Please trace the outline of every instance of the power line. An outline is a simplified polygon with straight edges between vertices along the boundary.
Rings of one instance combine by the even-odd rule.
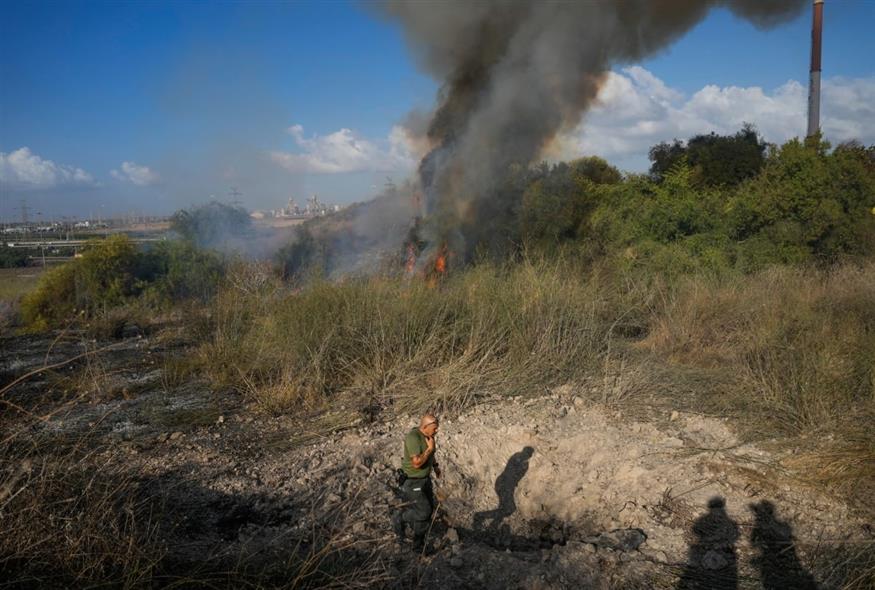
[[[31,208],[27,206],[27,203],[25,199],[21,199],[20,204],[20,208],[21,214],[22,224],[26,226],[29,223],[28,214]]]

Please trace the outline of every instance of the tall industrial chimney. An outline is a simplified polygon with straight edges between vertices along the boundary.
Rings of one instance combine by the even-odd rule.
[[[820,129],[820,103],[821,69],[823,9],[824,0],[813,0],[813,16],[809,96],[808,109],[808,127],[807,136],[810,137],[817,134]]]

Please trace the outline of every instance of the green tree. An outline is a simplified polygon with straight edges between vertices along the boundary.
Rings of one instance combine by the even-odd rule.
[[[747,124],[735,135],[723,136],[714,133],[698,135],[690,138],[685,146],[677,139],[671,144],[664,142],[650,149],[651,175],[661,180],[670,169],[685,159],[692,169],[694,183],[709,186],[734,186],[758,173],[765,162],[767,144],[760,138],[756,130],[752,125]]]
[[[5,245],[0,245],[0,268],[8,268],[23,267],[27,265],[28,255],[26,250],[22,249],[12,248]]]
[[[566,163],[560,163],[548,168],[543,164],[540,175],[524,191],[519,215],[520,231],[524,242],[529,246],[549,249],[578,238],[588,216],[597,204],[600,186],[618,184],[623,178],[618,170],[600,158],[590,157]]]
[[[871,213],[875,204],[875,175],[866,150],[841,148],[831,152],[829,144],[816,137],[803,142],[795,139],[788,142],[770,156],[761,174],[740,186],[727,207],[730,237],[742,243],[742,252],[754,265],[764,262],[796,262],[813,257],[827,262],[843,255],[875,254],[875,216]]]
[[[87,318],[111,308],[121,306],[146,293],[151,296],[145,302],[160,305],[185,299],[206,299],[215,293],[224,270],[224,263],[218,254],[196,248],[191,242],[180,241],[160,243],[143,252],[126,235],[114,235],[102,240],[95,240],[89,243],[82,256],[46,272],[34,290],[23,298],[21,308],[23,318],[31,327],[39,329],[62,323],[76,312]]]

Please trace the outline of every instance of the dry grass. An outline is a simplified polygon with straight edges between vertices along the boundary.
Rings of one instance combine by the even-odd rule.
[[[733,416],[746,438],[784,438],[812,462],[797,470],[808,479],[854,494],[870,489],[875,481],[875,432],[855,426],[872,423],[875,412],[875,264],[827,269],[777,267],[751,276],[691,276],[671,285],[657,277],[632,278],[598,269],[586,274],[566,262],[539,263],[528,261],[510,267],[478,266],[448,278],[435,288],[399,279],[372,278],[333,283],[316,281],[294,293],[259,274],[231,280],[216,302],[209,340],[199,349],[201,364],[216,385],[235,387],[270,413],[309,411],[329,406],[338,395],[355,397],[359,404],[410,412],[425,409],[456,411],[486,395],[528,394],[584,378],[598,384],[601,403],[633,412],[636,405],[666,407]],[[628,345],[643,332],[633,350]]]
[[[4,268],[0,269],[0,301],[11,302],[16,301],[29,292],[35,287],[43,271],[42,267],[28,267],[24,268]]]
[[[220,548],[218,552],[204,554],[198,563],[181,563],[174,555],[173,522],[164,515],[172,501],[173,486],[164,486],[159,495],[128,469],[122,456],[98,447],[91,448],[96,441],[83,438],[63,453],[46,454],[46,441],[23,450],[20,444],[5,444],[0,450],[0,519],[4,525],[0,542],[0,586],[25,587],[108,587],[129,588],[150,587],[155,584],[186,587],[321,588],[367,588],[387,583],[390,576],[384,556],[390,538],[381,531],[362,536],[349,534],[354,524],[361,520],[361,503],[353,496],[326,515],[310,519],[320,523],[304,538],[288,537],[271,549],[271,554],[253,553],[247,545]],[[326,490],[314,490],[313,510],[319,512],[324,507]]]
[[[651,332],[646,342],[650,349],[682,363],[700,366],[733,366],[767,406],[772,409],[788,431],[808,432],[844,419],[849,409],[872,403],[875,397],[875,263],[863,267],[847,266],[829,270],[776,268],[748,278],[712,279],[689,279],[663,297],[664,305],[654,313]]]
[[[485,395],[530,393],[583,378],[598,385],[600,402],[621,410],[663,396],[666,407],[725,409],[745,429],[801,448],[784,466],[816,486],[835,490],[864,505],[875,489],[875,437],[869,425],[875,416],[875,265],[830,270],[773,269],[745,279],[691,277],[674,286],[579,271],[570,265],[525,263],[511,268],[481,266],[448,278],[436,288],[397,279],[369,278],[338,283],[316,282],[292,293],[261,268],[238,266],[210,311],[192,316],[204,340],[193,360],[178,356],[165,360],[162,385],[169,392],[189,381],[197,364],[216,385],[235,387],[267,412],[314,416],[306,428],[263,443],[280,448],[308,443],[362,419],[363,410],[374,406],[408,412],[428,407],[455,411]],[[89,452],[90,441],[31,441],[27,425],[17,424],[18,435],[0,445],[0,516],[6,533],[0,541],[0,573],[24,584],[144,586],[163,565],[169,547],[156,521],[164,499],[145,500],[121,457]],[[245,554],[230,569],[226,561],[166,582],[195,585],[271,587],[275,585],[358,587],[387,582],[380,537],[352,541],[342,532],[356,517],[351,504],[306,544],[289,538],[290,552],[269,570],[250,570]],[[831,547],[809,552],[833,587],[862,588],[874,578],[872,546]],[[79,388],[96,387],[111,378],[99,358],[81,367]],[[669,492],[655,509],[666,523],[685,518],[683,504]],[[212,424],[219,412],[209,407],[178,416],[185,421]],[[627,345],[643,329],[646,336],[633,351]]]
[[[875,264],[861,267],[849,266],[828,270],[776,268],[748,278],[714,281],[690,279],[674,291],[653,317],[653,328],[645,343],[652,349],[682,363],[700,366],[731,366],[739,372],[761,402],[771,409],[787,431],[806,432],[843,421],[851,410],[864,408],[875,400]]]
[[[197,480],[177,479],[168,486],[138,472],[117,442],[108,444],[99,431],[101,420],[97,420],[89,432],[72,436],[45,426],[48,419],[92,398],[95,393],[89,385],[88,392],[73,392],[70,399],[48,401],[13,416],[0,413],[0,524],[0,586],[46,588],[91,587],[136,588],[153,586],[287,588],[366,588],[387,583],[389,575],[384,556],[388,535],[349,535],[352,526],[360,521],[363,504],[352,497],[328,514],[309,517],[317,524],[305,537],[287,537],[267,555],[244,544],[218,547],[202,555],[197,563],[181,562],[176,554],[178,516],[174,511],[173,503],[187,497]],[[296,432],[292,445],[306,443],[310,438],[354,422],[348,414],[327,414],[307,425],[315,432]],[[214,423],[219,412],[211,407],[178,410],[164,418],[177,420],[186,425]],[[102,382],[106,363],[95,350],[84,356],[83,375],[87,374]],[[326,490],[313,490],[313,509],[324,508]],[[0,399],[11,391],[2,389]]]
[[[736,375],[736,386],[724,390],[723,405],[735,414],[742,429],[761,437],[784,437],[801,447],[801,453],[789,464],[803,479],[844,492],[858,503],[875,489],[875,432],[869,426],[875,419],[875,263],[860,266],[848,265],[825,270],[809,268],[774,268],[747,278],[689,278],[672,289],[661,289],[661,307],[654,310],[651,333],[642,344],[655,353],[679,364],[728,371]]]
[[[379,404],[412,411],[428,407],[439,410],[457,409],[483,395],[524,393],[548,384],[565,383],[594,363],[606,341],[606,301],[599,293],[600,285],[578,280],[572,270],[526,263],[512,268],[479,267],[449,279],[434,289],[418,281],[381,278],[351,280],[337,284],[315,281],[299,292],[291,292],[266,283],[256,291],[230,287],[221,292],[215,309],[215,330],[199,354],[214,384],[233,386],[274,412],[293,407],[313,407],[343,392],[356,392],[363,404]]]
[[[50,455],[38,442],[22,449],[22,439],[5,441],[0,450],[0,517],[5,532],[0,537],[0,569],[6,580],[25,586],[61,587],[99,582],[121,587],[133,587],[145,584],[164,554],[164,549],[158,539],[153,517],[155,506],[137,493],[137,480],[123,469],[115,458],[87,451],[89,440],[79,440],[72,450]]]

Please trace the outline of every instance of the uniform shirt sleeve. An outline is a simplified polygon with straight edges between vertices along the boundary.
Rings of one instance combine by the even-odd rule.
[[[422,442],[419,436],[414,431],[410,431],[405,438],[405,453],[407,457],[411,459],[415,455],[419,455],[424,450],[422,447]]]

